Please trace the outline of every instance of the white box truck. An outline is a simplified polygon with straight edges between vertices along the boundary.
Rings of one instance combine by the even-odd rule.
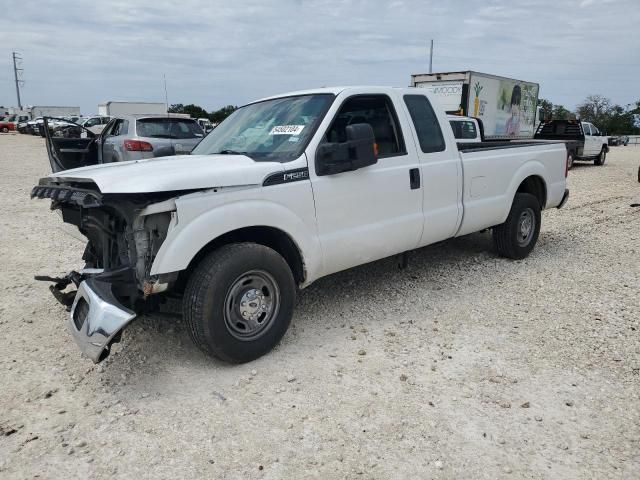
[[[32,106],[27,108],[32,119],[46,116],[51,117],[55,117],[80,116],[80,106]]]
[[[536,83],[470,71],[446,72],[427,74],[416,74],[411,76],[411,86],[415,87],[426,88],[447,112],[476,118],[481,121],[485,139],[525,139],[533,137],[535,130],[539,85]]]
[[[109,101],[98,105],[98,115],[116,117],[121,116],[145,114],[167,114],[167,107],[165,103],[159,102],[137,102],[115,101]]]

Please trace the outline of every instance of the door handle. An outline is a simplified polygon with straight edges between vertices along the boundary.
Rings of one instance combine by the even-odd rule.
[[[420,175],[419,168],[413,168],[409,170],[410,182],[410,187],[412,190],[415,189],[419,189],[420,187]]]

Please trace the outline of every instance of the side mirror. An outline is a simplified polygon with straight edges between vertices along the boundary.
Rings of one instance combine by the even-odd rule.
[[[356,170],[377,163],[377,148],[372,127],[368,123],[351,124],[346,127],[346,133],[347,141],[340,143],[324,143],[319,146],[316,155],[316,173],[321,176]]]

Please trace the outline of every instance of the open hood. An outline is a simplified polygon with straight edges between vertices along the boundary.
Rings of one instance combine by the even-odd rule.
[[[260,184],[270,174],[284,171],[283,165],[278,162],[257,162],[243,155],[185,155],[181,156],[162,157],[124,162],[110,163],[84,167],[59,172],[48,177],[53,180],[58,179],[62,180],[71,179],[77,182],[94,182],[103,194],[147,193]]]

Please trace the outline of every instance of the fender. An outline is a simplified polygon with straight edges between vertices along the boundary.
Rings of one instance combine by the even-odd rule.
[[[544,209],[554,205],[553,201],[555,197],[553,189],[548,185],[547,180],[550,176],[545,166],[540,161],[529,161],[521,166],[514,175],[507,190],[507,197],[511,201],[505,202],[505,206],[501,216],[501,223],[505,221],[508,215],[519,186],[527,178],[531,176],[536,176],[540,178],[545,186],[546,198]]]
[[[256,226],[272,227],[281,230],[291,238],[300,251],[306,270],[305,286],[318,278],[322,262],[321,248],[314,228],[310,228],[302,219],[289,209],[278,203],[264,199],[242,200],[230,203],[223,203],[216,207],[206,210],[192,218],[182,213],[189,210],[189,202],[199,202],[197,197],[190,196],[176,199],[177,221],[173,221],[167,236],[154,261],[150,273],[154,275],[185,270],[197,253],[209,243],[222,235],[241,228]]]

